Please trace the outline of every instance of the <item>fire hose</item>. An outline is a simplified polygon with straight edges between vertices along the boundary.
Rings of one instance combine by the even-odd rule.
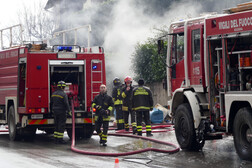
[[[109,156],[114,157],[131,155],[151,151],[165,153],[170,153],[170,154],[178,152],[181,149],[175,145],[171,143],[158,140],[147,137],[138,136],[119,133],[108,133],[108,135],[115,136],[119,136],[135,138],[140,139],[146,140],[157,143],[162,144],[173,147],[175,149],[169,150],[153,148],[149,148],[141,149],[133,151],[128,152],[116,153],[95,152],[77,149],[75,146],[75,115],[74,111],[73,100],[71,101],[72,107],[72,137],[71,150],[74,152],[82,154],[100,156]]]

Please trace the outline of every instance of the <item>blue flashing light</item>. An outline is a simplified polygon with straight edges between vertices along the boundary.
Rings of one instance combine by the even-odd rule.
[[[72,51],[72,46],[59,46],[57,47],[59,51],[65,51],[63,50],[68,51]]]
[[[38,68],[36,69],[41,70],[41,66],[40,65],[36,67]]]
[[[97,68],[97,65],[93,65],[92,68],[94,70],[98,69]]]

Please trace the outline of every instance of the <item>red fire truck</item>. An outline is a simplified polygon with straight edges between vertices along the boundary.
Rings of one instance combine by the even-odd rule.
[[[234,13],[224,14],[208,14],[195,18],[172,23],[169,28],[167,58],[167,76],[168,94],[169,98],[168,105],[169,110],[174,119],[176,138],[182,149],[193,150],[200,150],[204,146],[205,140],[222,138],[223,133],[233,134],[235,147],[240,158],[248,160],[252,160],[252,71],[252,11],[247,9],[251,9],[251,3],[238,5]]]
[[[48,133],[53,133],[54,129],[54,118],[50,106],[50,98],[52,93],[55,89],[58,81],[62,80],[66,82],[65,92],[69,95],[69,100],[73,100],[76,120],[76,138],[91,138],[94,128],[93,126],[94,122],[91,107],[91,102],[95,95],[99,94],[99,84],[106,83],[105,68],[105,63],[103,49],[99,47],[82,48],[75,45],[57,45],[49,49],[44,43],[40,44],[30,44],[14,47],[0,51],[0,124],[8,124],[9,134],[10,140],[16,140],[23,137],[28,138],[34,138],[37,129],[42,130]],[[67,133],[71,138],[71,118],[68,116],[66,123]]]

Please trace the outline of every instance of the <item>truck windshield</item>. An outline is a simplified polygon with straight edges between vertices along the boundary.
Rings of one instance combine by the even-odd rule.
[[[172,39],[171,52],[171,65],[175,64],[181,61],[184,57],[184,33],[177,33],[179,34],[174,34]]]

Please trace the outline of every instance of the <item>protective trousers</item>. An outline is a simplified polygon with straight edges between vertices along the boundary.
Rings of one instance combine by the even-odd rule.
[[[106,116],[98,115],[99,116],[95,116],[95,128],[97,133],[100,137],[100,143],[106,143],[107,141],[108,134],[108,130],[109,124],[110,116]],[[103,131],[101,131],[101,126],[103,126]]]
[[[55,110],[54,111],[54,118],[55,126],[54,137],[56,141],[59,140],[63,140],[64,133],[65,129],[66,121],[66,113],[65,111]]]
[[[137,134],[141,136],[142,134],[142,120],[144,117],[144,121],[146,125],[146,131],[147,135],[150,134],[151,134],[151,126],[150,115],[149,111],[138,111],[136,112],[137,120]]]
[[[124,129],[124,121],[123,116],[122,105],[115,105],[116,113],[116,117],[117,129],[119,130]]]
[[[123,111],[124,116],[125,128],[126,131],[129,131],[129,115],[131,115],[131,121],[133,132],[134,134],[136,130],[136,112],[134,111],[128,110],[130,111]]]

